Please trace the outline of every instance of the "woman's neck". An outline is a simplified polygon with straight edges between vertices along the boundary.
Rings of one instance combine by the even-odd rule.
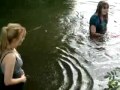
[[[15,50],[15,47],[12,45],[8,45],[7,50],[10,51],[8,50],[13,51]]]
[[[104,18],[103,15],[102,17],[101,15],[100,18],[103,22]]]

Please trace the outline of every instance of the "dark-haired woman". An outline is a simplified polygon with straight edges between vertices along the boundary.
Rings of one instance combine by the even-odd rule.
[[[93,38],[97,38],[101,37],[106,33],[107,29],[108,18],[108,14],[109,4],[108,3],[104,1],[100,1],[97,6],[96,12],[91,16],[89,24],[90,24],[89,27],[90,33],[90,37]]]

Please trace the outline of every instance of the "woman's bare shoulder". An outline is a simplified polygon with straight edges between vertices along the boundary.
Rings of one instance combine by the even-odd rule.
[[[3,63],[8,63],[9,61],[9,63],[13,62],[11,63],[15,62],[16,58],[15,54],[11,52],[12,53],[8,53],[8,54],[4,56],[3,61]]]

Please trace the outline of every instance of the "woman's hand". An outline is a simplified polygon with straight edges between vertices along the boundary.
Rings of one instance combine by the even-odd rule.
[[[24,73],[21,77],[23,82],[25,83],[27,79]]]

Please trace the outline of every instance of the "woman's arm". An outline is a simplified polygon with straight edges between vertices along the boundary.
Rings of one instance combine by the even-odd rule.
[[[96,33],[96,26],[92,25],[90,27],[90,32],[92,37],[102,37],[103,35],[104,34]]]
[[[25,75],[23,75],[19,78],[14,79],[13,77],[12,79],[13,75],[14,69],[16,61],[16,58],[14,54],[13,53],[9,53],[11,54],[6,55],[3,61],[4,67],[4,71],[5,69],[4,74],[4,82],[6,86],[8,85],[12,85],[17,84],[23,82],[27,81],[26,80],[26,79]]]

